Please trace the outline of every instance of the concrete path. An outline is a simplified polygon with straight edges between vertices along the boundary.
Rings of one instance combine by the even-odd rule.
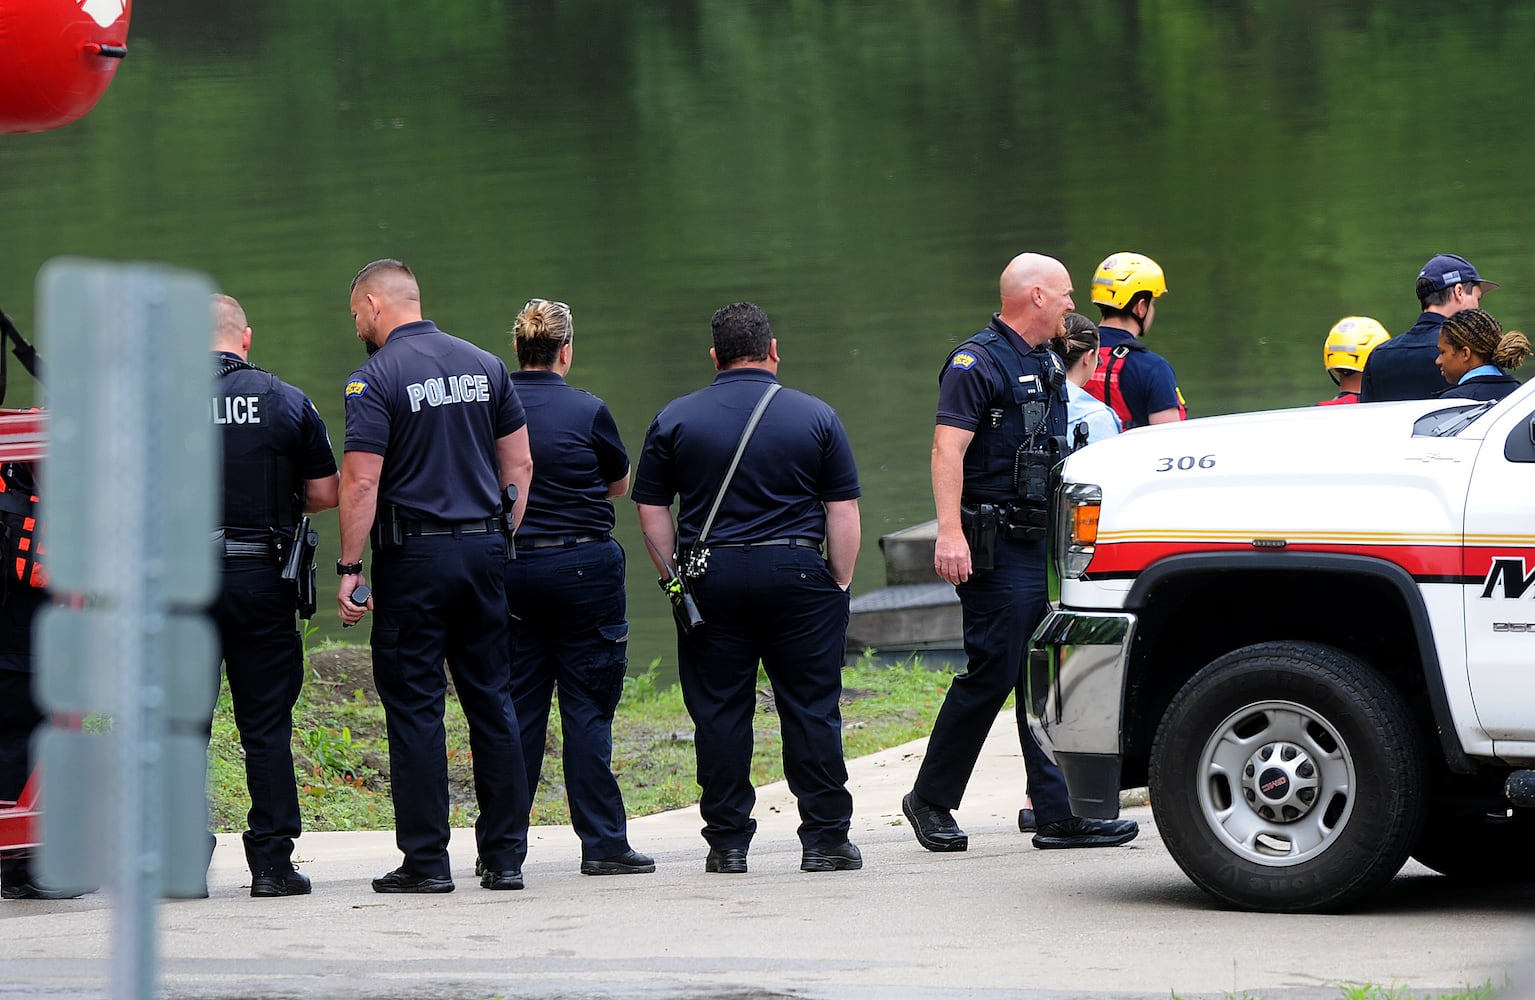
[[[167,902],[159,907],[162,991],[169,997],[389,997],[888,998],[1239,997],[1338,998],[1338,984],[1366,982],[1441,991],[1514,977],[1511,996],[1534,996],[1535,969],[1520,965],[1535,952],[1535,889],[1467,890],[1412,864],[1368,910],[1345,916],[1269,916],[1222,911],[1187,881],[1162,847],[1147,807],[1127,811],[1143,824],[1141,837],[1125,849],[1037,852],[1014,826],[1025,779],[1010,712],[995,724],[959,820],[972,837],[967,854],[933,855],[917,847],[899,809],[926,744],[923,740],[849,763],[857,811],[852,834],[867,862],[861,873],[801,874],[793,799],[781,783],[761,790],[755,815],[760,823],[746,876],[705,875],[696,808],[634,820],[631,842],[659,859],[654,875],[593,878],[578,875],[579,844],[565,826],[534,829],[524,892],[487,892],[472,878],[473,834],[456,831],[452,847],[458,891],[445,896],[380,896],[367,881],[399,863],[391,833],[307,834],[298,845],[302,866],[317,886],[309,898],[251,900],[238,837],[219,837],[207,900]],[[104,996],[110,948],[110,896],[98,894],[70,902],[0,902],[0,997]]]

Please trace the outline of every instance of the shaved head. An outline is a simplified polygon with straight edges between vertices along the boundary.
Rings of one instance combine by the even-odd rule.
[[[1000,281],[1001,298],[1004,304],[1027,294],[1031,288],[1042,285],[1051,276],[1063,276],[1067,274],[1066,269],[1062,263],[1054,258],[1037,253],[1025,252],[1013,258],[1002,273]]]
[[[1032,346],[1038,346],[1063,332],[1064,316],[1075,308],[1071,298],[1071,282],[1066,268],[1059,260],[1042,254],[1026,252],[1013,257],[1000,277],[1001,319]]]
[[[245,312],[237,300],[225,294],[217,293],[211,297],[213,327],[211,345],[213,350],[226,351],[243,355],[248,348],[245,338],[248,322]]]
[[[354,295],[359,292],[375,295],[392,303],[420,302],[419,286],[413,273],[408,266],[399,260],[390,258],[373,261],[362,268],[352,281],[352,291]]]
[[[373,261],[362,268],[351,282],[350,306],[358,336],[370,354],[382,348],[390,333],[399,326],[422,320],[419,286],[415,276],[408,266],[398,259],[388,258]]]

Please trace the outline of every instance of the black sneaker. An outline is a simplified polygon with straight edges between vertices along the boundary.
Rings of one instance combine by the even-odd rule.
[[[706,857],[705,872],[710,873],[733,874],[743,874],[747,872],[747,850],[743,848],[727,848],[723,849],[711,849]]]
[[[902,799],[903,811],[920,845],[932,852],[962,852],[968,849],[968,837],[953,819],[950,810],[932,805],[912,791]]]
[[[622,854],[599,860],[582,860],[579,873],[590,876],[653,873],[657,869],[653,858],[631,849]]]
[[[1131,820],[1096,820],[1072,816],[1066,819],[1041,826],[1031,842],[1038,849],[1094,848],[1119,846],[1133,840],[1138,834],[1138,824]]]
[[[483,868],[480,884],[482,888],[493,890],[524,890],[524,879],[520,869],[498,870]]]
[[[40,885],[35,879],[29,878],[25,881],[7,884],[0,890],[0,898],[15,900],[29,899],[36,900],[57,900],[77,898],[85,894],[87,890],[60,889]]]
[[[455,887],[451,877],[438,877],[413,874],[402,867],[373,879],[372,886],[376,893],[451,893]]]
[[[1018,827],[1020,831],[1026,833],[1036,831],[1037,827],[1036,819],[1034,811],[1030,808],[1020,808],[1018,815]]]
[[[858,848],[847,839],[840,844],[826,848],[808,848],[803,851],[801,870],[807,872],[825,872],[862,869],[862,856]]]
[[[312,886],[310,879],[290,864],[286,870],[276,869],[253,873],[250,891],[252,897],[264,898],[294,896],[311,894]]]

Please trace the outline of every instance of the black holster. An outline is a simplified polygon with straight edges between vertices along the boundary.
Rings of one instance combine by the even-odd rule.
[[[1003,510],[999,505],[983,502],[971,506],[962,502],[960,507],[962,528],[970,550],[972,571],[989,571],[995,569],[995,549],[998,532],[1003,520]]]
[[[404,525],[398,513],[398,508],[391,504],[385,504],[378,507],[370,535],[370,542],[375,553],[397,551],[404,546]]]
[[[296,528],[293,537],[286,542],[281,574],[283,580],[294,583],[296,587],[296,601],[299,618],[310,620],[317,611],[317,571],[314,558],[318,547],[318,533],[312,528],[310,516],[303,516]]]

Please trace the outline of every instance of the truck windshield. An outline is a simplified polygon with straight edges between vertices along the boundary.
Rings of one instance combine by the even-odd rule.
[[[1452,409],[1435,411],[1419,418],[1414,424],[1414,436],[1446,437],[1455,435],[1496,404],[1496,400],[1476,402]]]

